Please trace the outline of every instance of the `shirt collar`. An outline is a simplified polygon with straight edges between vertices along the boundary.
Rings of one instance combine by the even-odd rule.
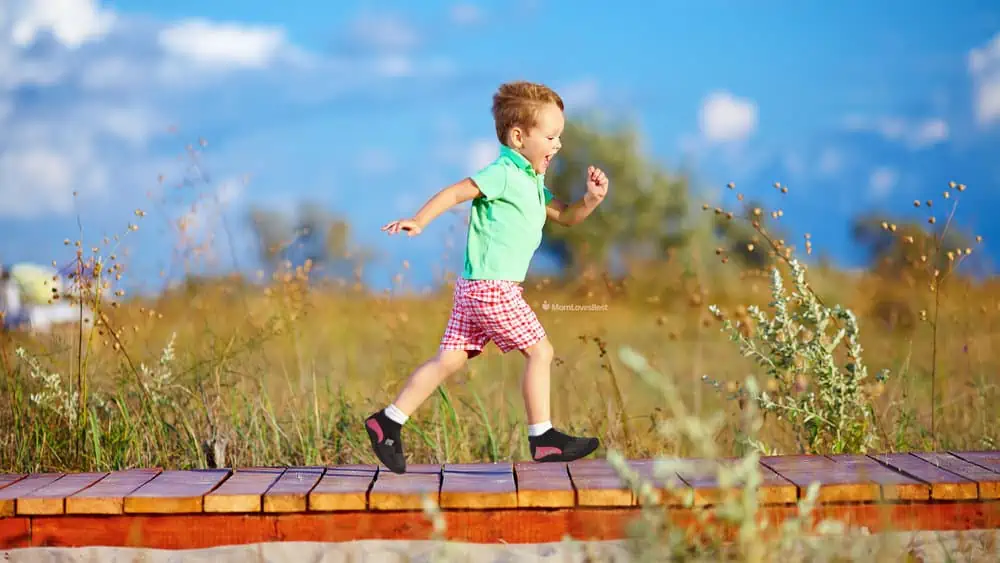
[[[521,154],[515,150],[505,145],[501,145],[500,152],[501,155],[509,159],[520,169],[524,171],[533,177],[540,176],[534,169],[528,160]]]

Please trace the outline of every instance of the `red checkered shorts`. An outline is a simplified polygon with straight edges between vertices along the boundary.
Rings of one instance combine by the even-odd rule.
[[[534,312],[522,296],[523,287],[516,282],[499,280],[469,280],[459,277],[454,288],[454,304],[439,348],[445,350],[471,350],[480,351],[492,340],[502,352],[524,349],[536,343],[546,335]]]

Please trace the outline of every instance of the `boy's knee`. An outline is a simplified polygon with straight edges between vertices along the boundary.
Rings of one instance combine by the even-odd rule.
[[[468,353],[464,350],[440,350],[435,360],[441,367],[449,373],[453,373],[458,371],[464,366],[468,359]]]
[[[546,361],[551,362],[554,357],[554,349],[548,338],[542,338],[541,340],[523,350],[524,355],[531,359],[534,359],[538,361]]]

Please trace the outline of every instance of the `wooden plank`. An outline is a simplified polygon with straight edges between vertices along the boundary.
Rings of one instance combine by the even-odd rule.
[[[31,518],[25,517],[4,517],[0,519],[0,550],[31,547]],[[10,561],[10,555],[4,552],[4,561]]]
[[[22,479],[28,475],[22,473],[20,474],[0,474],[0,489],[4,488]]]
[[[1000,475],[980,466],[945,452],[914,452],[914,455],[936,466],[961,476],[978,484],[978,498],[983,499],[995,499],[1000,498]]]
[[[124,510],[124,498],[152,479],[161,472],[159,468],[150,469],[134,469],[119,471],[113,471],[101,481],[66,498],[64,510],[66,514],[122,514]]]
[[[203,497],[230,475],[229,469],[198,469],[196,470],[165,470],[124,498],[124,512],[129,513],[182,513],[203,512]]]
[[[577,493],[576,497],[578,506],[630,506],[635,502],[632,491],[624,482],[616,470],[605,459],[588,459],[569,462],[568,469],[571,480]]]
[[[378,471],[378,465],[346,465],[342,466],[327,467],[325,473],[309,494],[308,505],[310,510],[319,511],[333,511],[366,510],[368,503],[368,493],[376,478]]]
[[[693,493],[690,486],[679,477],[676,472],[670,472],[664,475],[657,459],[644,459],[642,460],[632,460],[628,462],[631,469],[636,472],[641,480],[650,486],[654,504],[664,504],[670,506],[683,506],[688,495]],[[633,493],[634,504],[639,505],[643,500],[640,495]]]
[[[1000,473],[1000,452],[992,451],[952,451],[951,454],[955,456],[990,470],[995,473]]]
[[[730,488],[721,488],[719,481],[719,472],[723,469],[734,469],[742,460],[731,458],[724,458],[717,460],[688,460],[687,467],[677,468],[677,476],[693,490],[694,506],[718,504],[729,498],[741,494],[745,481],[738,481]],[[758,463],[761,480],[758,490],[758,502],[765,504],[782,504],[795,503],[798,499],[798,489],[796,485],[765,465]]]
[[[34,473],[16,481],[0,490],[0,517],[14,516],[16,512],[16,498],[26,495],[57,480],[63,476],[63,473]]]
[[[325,467],[288,467],[277,481],[268,489],[263,498],[263,512],[297,512],[306,511],[308,504],[308,494],[319,481],[325,471]]]
[[[107,476],[108,472],[90,473],[68,474],[63,477],[18,498],[16,502],[16,510],[18,515],[42,515],[63,514],[65,510],[65,499],[91,486]]]
[[[436,464],[418,464],[409,466],[404,474],[396,474],[381,465],[369,496],[369,509],[374,510],[421,510],[423,496],[428,494],[434,503],[439,503],[439,490],[441,478],[441,466]]]
[[[216,489],[204,496],[203,512],[239,512],[248,513],[261,511],[263,503],[262,499],[265,493],[278,479],[284,473],[284,468],[276,467],[260,467],[239,469]]]
[[[268,542],[347,542],[367,539],[408,540],[425,540],[431,535],[431,522],[419,511],[373,512],[375,511],[286,514],[210,514],[75,516],[31,516],[30,544],[34,546],[65,547],[96,546],[141,546],[163,549],[189,549]],[[639,508],[576,507],[571,509],[532,510],[454,510],[443,513],[447,524],[446,538],[481,543],[523,543],[554,542],[567,535],[577,540],[620,540],[628,538],[628,525],[640,515]],[[836,519],[853,527],[864,526],[872,533],[917,530],[987,530],[1000,528],[1000,502],[975,500],[968,502],[846,503],[818,506],[806,529],[822,519]],[[763,533],[773,536],[780,533],[782,522],[798,515],[795,505],[763,505],[758,516],[770,524]],[[679,509],[660,512],[676,528],[698,530],[700,509]],[[11,535],[20,533],[23,542],[27,518],[0,519],[0,542],[4,541],[4,524],[21,521]],[[715,521],[724,536],[735,537],[739,532],[738,525]]]
[[[978,488],[975,482],[933,464],[921,458],[910,453],[885,453],[868,455],[873,459],[899,472],[929,484],[930,488],[930,498],[934,500],[970,500],[978,498]]]
[[[818,502],[826,503],[843,502],[871,502],[881,498],[881,489],[878,484],[860,477],[849,465],[841,464],[825,456],[813,455],[798,455],[794,456],[772,456],[762,457],[760,462],[799,488],[799,498],[805,498],[811,483],[820,482]]]
[[[847,467],[852,474],[857,476],[858,481],[869,481],[879,484],[882,499],[894,501],[899,500],[929,500],[931,486],[922,480],[908,476],[885,466],[865,455],[845,455],[826,456],[840,465]]]
[[[489,509],[504,508],[517,508],[518,502],[512,463],[475,464],[446,464],[443,468],[439,503],[442,508]]]
[[[575,491],[565,463],[518,462],[513,465],[516,479],[518,506],[528,508],[558,508],[575,506]]]

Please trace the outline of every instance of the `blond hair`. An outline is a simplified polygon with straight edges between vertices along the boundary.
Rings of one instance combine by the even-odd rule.
[[[536,125],[538,110],[546,104],[555,104],[560,110],[564,110],[564,103],[560,96],[552,89],[542,84],[525,81],[515,81],[502,84],[493,96],[492,112],[495,123],[497,138],[502,144],[506,144],[509,131],[514,127],[530,128]]]

